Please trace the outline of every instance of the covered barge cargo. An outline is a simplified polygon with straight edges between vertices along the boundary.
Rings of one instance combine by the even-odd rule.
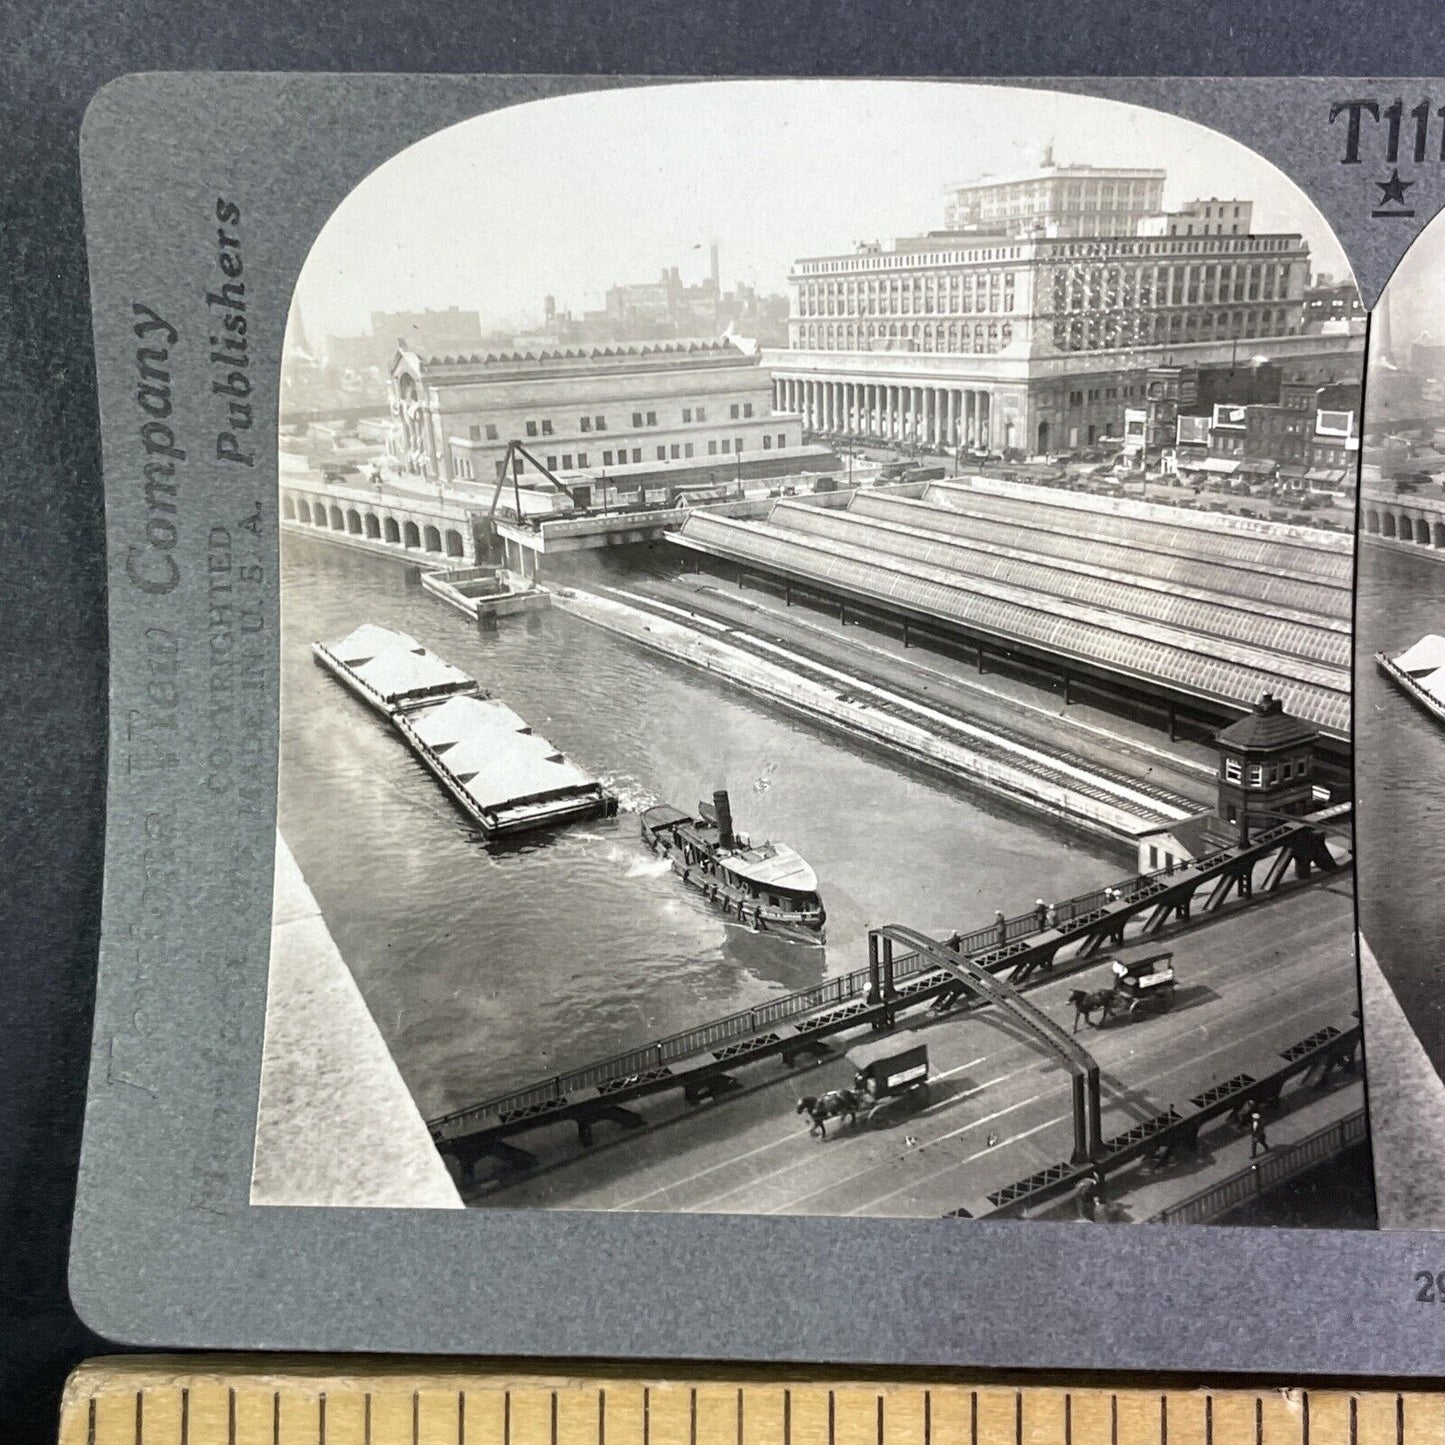
[[[1440,722],[1445,722],[1445,637],[1430,633],[1402,653],[1393,658],[1382,652],[1375,655],[1376,665],[1403,691]]]
[[[599,816],[612,816],[617,810],[616,796],[532,729],[514,710],[486,695],[478,682],[432,653],[411,636],[367,623],[336,643],[313,643],[313,658],[388,720],[463,811],[490,837],[506,836]]]
[[[411,708],[430,705],[453,696],[477,695],[481,690],[478,682],[436,656],[410,635],[371,624],[363,624],[341,641],[312,644],[313,657],[369,705],[390,718]]]
[[[454,800],[490,836],[503,836],[617,812],[616,797],[529,726],[516,712],[494,699],[462,695],[430,707],[394,717],[396,727]]]

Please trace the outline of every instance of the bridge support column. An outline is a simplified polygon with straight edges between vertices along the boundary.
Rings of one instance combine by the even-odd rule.
[[[869,961],[870,987],[867,1001],[871,1004],[889,1001],[896,996],[893,942],[891,938],[869,932]]]
[[[1087,1110],[1085,1081],[1082,1075],[1075,1075],[1072,1080],[1073,1128],[1074,1143],[1070,1161],[1074,1166],[1089,1162],[1087,1123]]]

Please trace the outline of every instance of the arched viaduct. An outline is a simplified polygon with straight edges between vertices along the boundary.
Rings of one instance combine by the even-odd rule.
[[[1367,492],[1361,500],[1361,535],[1445,552],[1445,499],[1404,493],[1389,496]]]
[[[471,520],[464,508],[429,497],[372,488],[327,486],[323,482],[301,484],[283,477],[280,500],[281,522],[293,529],[310,531],[369,550],[390,551],[464,566],[478,561]]]

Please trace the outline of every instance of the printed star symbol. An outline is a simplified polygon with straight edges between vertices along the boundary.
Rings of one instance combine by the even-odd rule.
[[[1404,205],[1406,201],[1405,191],[1416,182],[1401,179],[1398,168],[1393,168],[1388,181],[1373,183],[1382,191],[1377,204],[1381,206],[1396,204]]]

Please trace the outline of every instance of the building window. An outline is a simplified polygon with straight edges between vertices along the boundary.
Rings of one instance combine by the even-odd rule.
[[[526,433],[528,437],[536,437],[538,433],[537,423],[531,419],[526,422]]]
[[[586,468],[588,465],[588,455],[584,452],[579,452],[578,457],[577,464],[579,468]]]
[[[762,439],[763,449],[771,449],[772,445],[772,437],[766,434],[765,433]]]
[[[743,404],[743,416],[750,419],[753,415],[753,404],[749,402]]]
[[[693,457],[694,453],[694,447],[693,443],[689,442],[684,444],[684,455],[687,459]]]
[[[584,433],[591,431],[591,418],[588,416],[582,416],[579,420],[579,430]]]
[[[744,448],[744,439],[741,437],[736,437],[734,444],[734,448],[737,453],[741,453]]]
[[[605,450],[603,453],[603,466],[611,466],[613,462],[613,452]]]
[[[641,448],[632,448],[632,461],[636,464],[640,464],[642,460]]]
[[[549,471],[556,471],[558,467],[558,458],[554,455],[547,456],[547,466]]]
[[[672,460],[680,458],[680,446],[677,444],[672,444],[670,450]]]
[[[718,448],[717,440],[710,440],[708,443],[708,455],[716,455]]]
[[[657,426],[657,415],[655,411],[648,411],[646,415],[647,425],[650,426]]]
[[[487,424],[485,428],[486,439],[494,441],[498,439],[498,432],[496,424]]]
[[[606,416],[599,415],[594,417],[594,426],[596,431],[602,431],[607,429],[607,425]]]
[[[684,408],[682,412],[682,421],[686,424],[691,423],[693,419],[692,408]]]
[[[1263,782],[1263,769],[1261,765],[1256,764],[1250,766],[1248,780],[1250,786],[1261,786]]]
[[[701,423],[706,421],[706,410],[702,407],[695,408],[695,418],[697,422]]]
[[[553,434],[553,427],[551,421],[544,419],[541,424],[542,436],[549,436]]]
[[[658,446],[656,449],[656,456],[658,461],[666,461],[666,446]]]
[[[780,450],[786,446],[786,438],[784,433],[777,434],[777,445]]]
[[[564,454],[562,457],[562,464],[563,470],[569,470],[573,469],[573,458],[571,454]]]
[[[731,446],[729,439],[724,438],[721,443],[721,447],[723,454],[730,454]]]
[[[472,424],[469,429],[470,439],[474,441],[481,439],[482,433],[480,424]]]
[[[1228,758],[1224,762],[1224,777],[1227,782],[1240,783],[1242,776],[1240,760]]]
[[[1149,845],[1149,869],[1152,871],[1157,869],[1159,865],[1158,852],[1156,845]]]
[[[643,424],[643,414],[640,412],[634,412],[632,415],[632,423],[634,428],[640,428]]]
[[[736,420],[739,416],[739,404],[732,404],[730,407],[730,417]]]

